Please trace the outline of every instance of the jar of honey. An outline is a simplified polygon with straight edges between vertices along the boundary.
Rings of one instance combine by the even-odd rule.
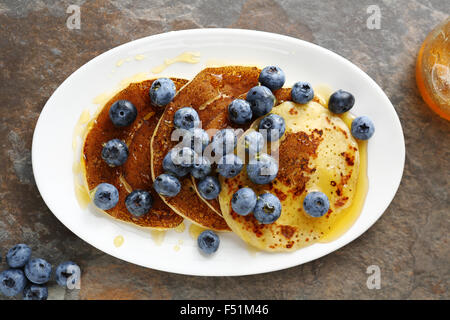
[[[423,99],[430,108],[445,119],[450,120],[450,16],[429,33],[424,42],[419,52],[416,65],[416,82]]]

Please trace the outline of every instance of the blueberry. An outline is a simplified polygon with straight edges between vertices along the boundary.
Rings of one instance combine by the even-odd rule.
[[[285,75],[281,68],[280,68],[276,66],[269,66],[264,68],[261,72],[259,76],[259,81],[262,85],[267,87],[273,91],[280,89],[284,85],[285,81]]]
[[[149,95],[152,103],[157,106],[164,106],[172,101],[176,93],[176,89],[175,85],[171,79],[165,78],[159,78],[153,82],[149,91]]]
[[[181,189],[181,184],[179,180],[174,176],[169,174],[160,174],[155,180],[153,186],[156,192],[161,195],[163,196],[172,197],[176,196],[180,191]]]
[[[48,291],[47,287],[42,285],[31,284],[27,286],[26,286],[24,290],[23,291],[23,300],[47,300],[48,296]]]
[[[216,233],[210,230],[204,230],[198,237],[197,242],[200,249],[203,253],[207,254],[211,254],[217,251],[218,248],[220,243],[220,239]]]
[[[337,114],[341,114],[350,110],[353,106],[355,102],[355,100],[354,96],[350,93],[343,90],[338,90],[331,95],[329,99],[328,105],[328,109],[332,112]]]
[[[216,177],[212,176],[207,176],[207,177],[200,181],[199,182],[197,186],[199,192],[202,197],[208,200],[211,200],[217,198],[221,190],[220,182],[219,181]]]
[[[112,104],[109,110],[109,116],[112,122],[115,126],[120,127],[128,126],[136,120],[137,114],[137,110],[135,106],[131,102],[127,100],[118,100]]]
[[[276,178],[278,171],[278,165],[275,159],[269,155],[262,153],[264,154],[259,154],[254,158],[250,160],[247,166],[247,174],[249,178],[253,183],[258,184],[266,184],[270,182]]]
[[[191,170],[191,168],[189,167],[184,167],[179,164],[180,163],[178,157],[178,153],[180,149],[176,148],[172,148],[166,155],[163,160],[163,169],[167,172],[171,173],[177,176],[178,177],[183,177],[187,175]],[[178,164],[174,164],[174,160],[178,163]]]
[[[25,266],[25,274],[28,280],[36,284],[42,284],[47,283],[50,279],[52,268],[51,264],[44,260],[45,259],[37,258],[29,261]]]
[[[78,265],[71,261],[67,261],[62,263],[56,268],[55,275],[56,281],[58,285],[72,289],[79,287],[79,283],[81,279],[81,270]]]
[[[30,247],[29,247],[25,244],[17,244],[8,251],[6,255],[6,261],[8,265],[12,268],[20,268],[24,266],[29,260],[31,256],[32,251]]]
[[[153,198],[149,192],[142,190],[134,190],[126,197],[125,202],[126,207],[131,214],[137,217],[139,217],[145,214],[149,211],[152,206],[153,202]]]
[[[282,207],[279,199],[274,195],[270,193],[265,193],[261,195],[257,199],[256,205],[253,211],[253,214],[256,220],[263,224],[270,224],[276,221],[280,216]]]
[[[210,139],[208,133],[204,130],[200,128],[193,128],[195,129],[186,130],[185,134],[183,136],[183,140],[182,144],[186,147],[193,149],[196,153],[201,154],[208,145],[210,143]]]
[[[275,103],[275,97],[269,88],[262,86],[256,86],[251,89],[247,94],[246,99],[250,104],[252,112],[254,117],[259,117],[268,113],[271,111]]]
[[[119,166],[125,163],[128,157],[129,151],[127,146],[122,140],[116,139],[112,139],[105,144],[102,150],[101,154],[102,158],[108,165],[112,167]]]
[[[246,187],[240,189],[232,195],[231,204],[233,210],[238,214],[243,216],[247,215],[254,210],[257,201],[257,197],[255,193],[252,189]]]
[[[286,129],[285,121],[283,117],[275,114],[269,114],[262,119],[259,124],[259,130],[267,137],[267,141],[274,141],[279,140],[284,133]]]
[[[361,116],[356,118],[352,121],[351,128],[352,135],[356,138],[360,140],[367,140],[373,136],[375,129],[373,122],[366,116]]]
[[[252,110],[250,106],[250,103],[245,100],[239,99],[235,99],[229,104],[228,109],[228,116],[230,120],[231,121],[236,124],[244,124],[250,122],[252,118]]]
[[[175,148],[171,150],[175,150],[170,153],[170,154],[172,162],[176,165],[178,165],[185,168],[190,168],[194,165],[193,164],[197,162],[198,156],[191,148],[185,147],[181,147],[183,148]]]
[[[303,207],[306,213],[313,217],[320,217],[324,215],[328,212],[330,206],[328,198],[324,193],[316,191],[307,194],[305,198],[303,203]]]
[[[190,130],[188,129],[192,129],[198,127],[200,124],[200,119],[198,114],[197,111],[190,107],[183,107],[175,112],[174,119],[174,124],[176,128]]]
[[[214,136],[212,142],[214,152],[220,157],[226,154],[233,152],[236,146],[237,142],[237,138],[235,134],[233,129],[222,129],[217,132]]]
[[[301,81],[294,84],[291,91],[291,97],[294,102],[301,104],[305,104],[311,100],[312,100],[314,96],[314,92],[312,87],[310,83]]]
[[[255,131],[253,131],[244,136],[245,150],[249,155],[253,156],[258,153],[259,153],[263,150],[265,142],[264,136],[259,132]]]
[[[106,183],[101,183],[96,187],[93,201],[95,205],[99,208],[103,210],[107,210],[111,209],[116,206],[119,200],[119,193],[116,187],[110,184]]]
[[[14,296],[20,293],[24,290],[27,281],[24,274],[22,270],[18,269],[11,269],[3,271],[0,275],[0,292],[4,295],[10,297]]]
[[[243,163],[242,161],[239,157],[234,154],[230,153],[221,158],[217,166],[217,172],[221,175],[226,178],[230,178],[234,177],[240,173],[243,167]]]
[[[194,164],[192,168],[191,173],[194,178],[202,180],[203,179],[208,175],[209,175],[212,169],[211,168],[211,164],[210,160],[206,157],[200,156],[202,157],[199,157],[197,162],[195,163]]]

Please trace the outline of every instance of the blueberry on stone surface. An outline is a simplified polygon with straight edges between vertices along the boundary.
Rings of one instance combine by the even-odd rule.
[[[23,300],[47,300],[48,296],[48,289],[46,286],[42,285],[32,284],[28,284],[23,291]]]
[[[81,270],[79,266],[75,263],[71,261],[67,261],[62,263],[56,268],[55,275],[56,281],[60,286],[67,287],[71,289],[76,288],[81,278]]]
[[[27,282],[23,271],[19,269],[9,269],[0,273],[0,292],[4,295],[10,297],[15,296],[23,292]]]
[[[43,284],[47,283],[50,279],[52,268],[51,264],[45,260],[40,258],[36,258],[30,260],[25,266],[25,274],[28,280],[36,284]]]
[[[6,255],[6,261],[8,265],[12,268],[20,268],[24,266],[29,260],[31,256],[32,251],[30,247],[25,244],[17,244],[8,251]]]

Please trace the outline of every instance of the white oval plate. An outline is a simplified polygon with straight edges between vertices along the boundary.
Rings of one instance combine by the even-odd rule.
[[[286,36],[256,31],[229,29],[199,29],[173,32],[152,36],[127,43],[100,55],[84,65],[64,81],[49,99],[42,111],[35,129],[32,148],[32,163],[36,182],[43,199],[57,218],[78,236],[98,249],[118,258],[150,268],[182,274],[209,276],[231,276],[263,273],[295,266],[316,259],[340,248],[358,237],[379,219],[395,195],[402,177],[405,154],[405,148],[401,124],[393,106],[379,86],[365,73],[349,61],[330,51],[313,44]],[[221,234],[221,246],[215,255],[206,257],[198,252],[196,241],[189,236],[188,228],[182,233],[168,231],[162,244],[155,243],[149,232],[114,220],[108,216],[81,209],[75,196],[72,167],[73,161],[72,138],[73,130],[82,111],[88,108],[93,111],[98,107],[92,101],[98,95],[116,89],[120,81],[137,73],[146,72],[163,63],[165,58],[172,58],[185,51],[198,52],[202,55],[198,64],[177,63],[170,66],[162,73],[148,77],[171,76],[190,79],[206,66],[206,62],[212,59],[232,64],[251,65],[278,65],[285,71],[287,87],[300,80],[308,81],[314,85],[326,83],[334,89],[341,88],[353,93],[357,101],[352,111],[355,115],[368,115],[376,125],[376,133],[369,142],[368,155],[369,188],[363,211],[354,225],[344,234],[333,242],[316,244],[292,253],[278,253],[250,252],[242,241],[232,233]],[[125,241],[120,248],[115,247],[112,240],[121,234]],[[138,55],[145,55],[143,60],[133,59]],[[118,61],[124,62],[119,68]]]

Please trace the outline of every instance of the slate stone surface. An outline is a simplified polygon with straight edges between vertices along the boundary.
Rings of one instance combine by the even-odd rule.
[[[55,287],[50,288],[52,299],[205,299],[209,298],[238,299],[449,299],[449,231],[450,123],[438,117],[424,105],[416,87],[414,73],[416,54],[427,33],[450,13],[450,1],[371,0],[355,1],[233,0],[135,1],[128,0],[68,1],[44,0],[36,1],[1,0],[0,5],[0,85],[1,109],[0,132],[1,141],[0,158],[0,251],[3,257],[10,246],[23,241],[33,247],[36,256],[44,257],[54,264],[69,259],[79,262],[83,271],[82,290],[68,293]],[[255,276],[218,278],[185,276],[150,270],[124,262],[102,253],[78,238],[54,217],[41,199],[33,178],[30,153],[34,127],[45,102],[66,77],[92,58],[113,47],[144,36],[175,30],[203,27],[225,27],[263,30],[289,35],[315,43],[344,56],[365,71],[381,86],[393,103],[402,123],[406,141],[406,159],[404,175],[398,194],[381,219],[366,233],[350,244],[334,253],[313,262],[286,270]],[[66,27],[67,7],[71,4],[81,5],[81,30],[70,30]],[[378,265],[381,270],[381,290],[369,290],[366,285],[367,277],[366,270],[369,265]],[[366,23],[369,5],[378,5],[381,11],[380,30],[368,30]]]

